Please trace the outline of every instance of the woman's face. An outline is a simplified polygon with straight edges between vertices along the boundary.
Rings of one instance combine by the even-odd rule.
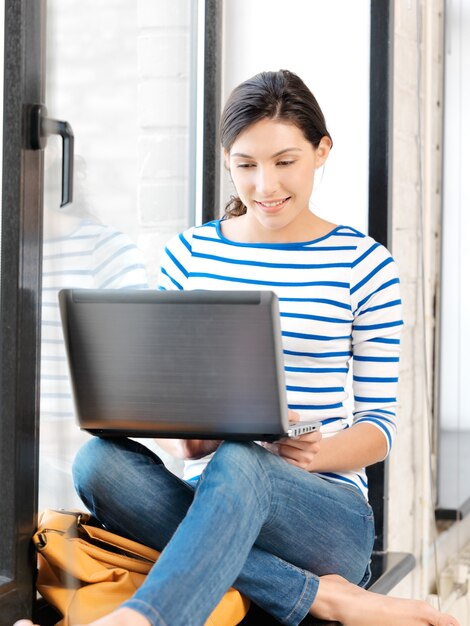
[[[312,193],[315,170],[324,163],[328,155],[331,143],[327,136],[322,139],[317,149],[306,139],[298,127],[290,123],[265,118],[249,127],[239,135],[233,144],[230,151],[225,153],[226,164],[230,171],[232,179],[241,200],[247,208],[246,220],[255,232],[275,231],[289,241],[289,232],[296,236],[302,223],[310,217],[309,200]]]

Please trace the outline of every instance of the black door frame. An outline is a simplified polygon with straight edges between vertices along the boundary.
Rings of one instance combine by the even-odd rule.
[[[5,0],[4,95],[1,290],[0,347],[0,491],[2,504],[1,519],[2,540],[0,544],[0,626],[10,626],[16,618],[32,615],[34,569],[31,551],[31,536],[36,526],[38,462],[38,386],[40,327],[40,285],[42,230],[42,192],[43,156],[41,151],[27,149],[27,106],[44,100],[44,30],[45,0]]]
[[[394,0],[371,0],[370,51],[369,157],[369,203],[368,232],[374,239],[388,248],[391,248],[392,210],[392,139],[393,117],[393,64]],[[369,488],[369,500],[374,512],[376,533],[374,552],[387,553],[388,517],[388,460],[367,468]]]

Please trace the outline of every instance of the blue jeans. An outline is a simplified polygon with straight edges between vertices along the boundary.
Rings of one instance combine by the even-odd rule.
[[[249,442],[225,442],[219,447],[195,489],[168,471],[159,458],[145,447],[132,440],[92,438],[77,454],[73,471],[76,489],[88,509],[109,529],[163,552],[142,586],[124,605],[141,613],[155,626],[203,626],[207,618],[229,587],[233,586],[284,624],[297,625],[306,616],[317,592],[320,575],[336,573],[357,584],[365,585],[370,575],[369,562],[374,539],[373,515],[370,506],[356,487],[340,485],[295,467],[256,444]]]

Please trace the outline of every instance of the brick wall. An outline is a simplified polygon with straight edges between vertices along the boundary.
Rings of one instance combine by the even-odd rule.
[[[87,166],[87,176],[84,184],[91,211],[104,222],[135,236],[137,229],[136,197],[137,161],[137,78],[136,74],[137,56],[137,21],[135,4],[122,0],[104,0],[98,3],[91,0],[69,0],[65,3],[58,0],[49,0],[48,5],[47,36],[47,105],[51,116],[68,120],[74,129],[76,153],[82,156]]]
[[[112,225],[127,233],[136,241],[146,257],[150,281],[155,283],[160,251],[168,238],[188,225],[191,205],[189,183],[190,136],[189,132],[192,101],[190,86],[192,66],[190,29],[193,4],[190,0],[139,0],[135,3],[124,0],[69,0],[65,3],[55,0],[48,2],[48,61],[47,104],[51,115],[70,121],[76,137],[76,152],[82,156],[87,165],[86,190],[91,211],[105,223]]]
[[[190,35],[191,19],[191,2],[187,0],[138,0],[138,101],[139,117],[138,144],[139,166],[138,184],[139,246],[147,256],[151,282],[155,281],[155,273],[161,248],[169,236],[187,227],[190,211],[188,186],[189,180],[191,98],[191,39]]]

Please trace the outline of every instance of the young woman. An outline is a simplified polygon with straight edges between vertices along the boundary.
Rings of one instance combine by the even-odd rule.
[[[295,74],[283,71],[261,73],[240,85],[232,93],[222,114],[221,135],[225,161],[238,195],[228,206],[225,218],[187,231],[170,241],[161,266],[161,289],[268,289],[277,292],[280,303],[289,408],[292,421],[318,419],[322,430],[268,447],[254,443],[207,441],[159,441],[175,455],[186,460],[185,482],[168,472],[157,457],[133,441],[92,439],[79,453],[75,465],[75,485],[85,504],[104,525],[164,552],[141,588],[120,609],[95,622],[94,626],[120,625],[145,626],[201,626],[231,584],[284,624],[298,625],[307,614],[341,622],[346,626],[459,626],[457,621],[424,603],[379,596],[363,589],[370,577],[369,563],[374,537],[373,515],[367,500],[367,485],[364,467],[387,457],[395,432],[395,403],[401,321],[399,285],[395,264],[385,248],[353,228],[335,225],[316,216],[309,208],[315,173],[325,162],[333,143],[314,95]],[[352,416],[347,415],[345,384],[350,360],[352,364],[355,408]]]

